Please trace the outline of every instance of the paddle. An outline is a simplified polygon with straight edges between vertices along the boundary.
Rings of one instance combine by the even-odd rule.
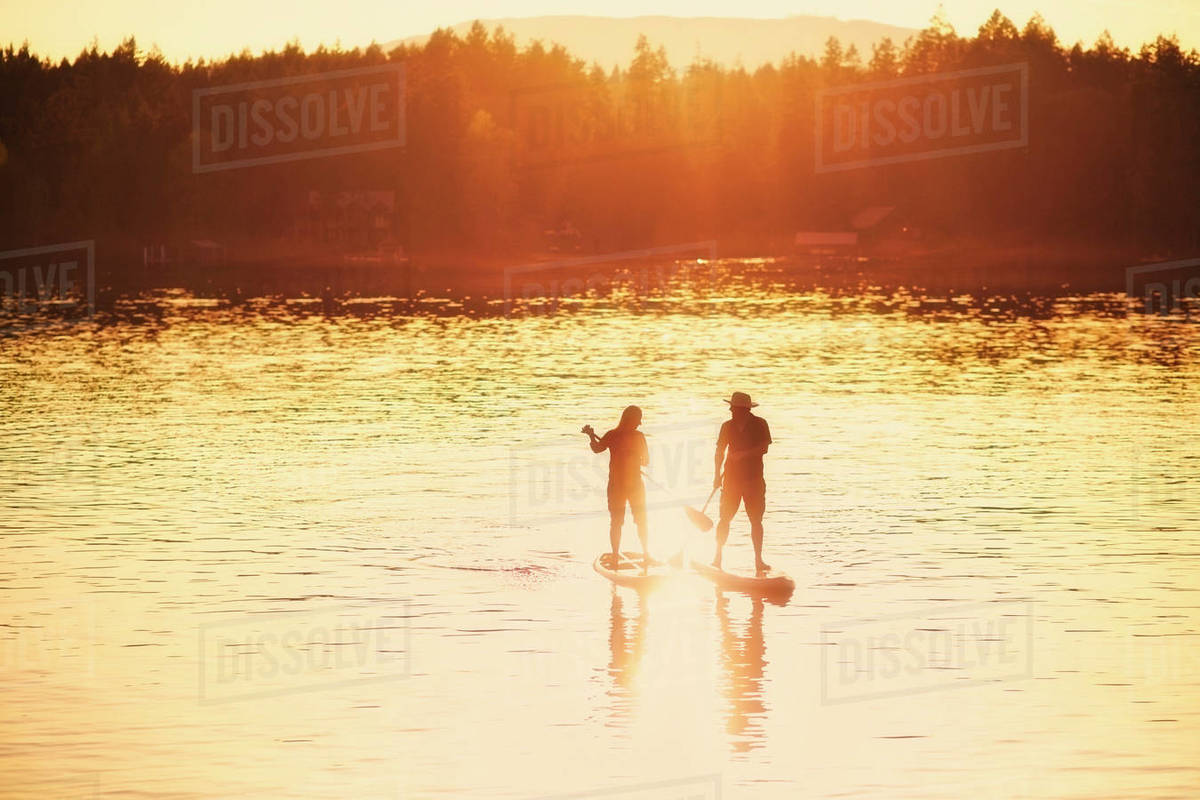
[[[715,485],[700,512],[689,506],[684,506],[685,512],[694,525],[704,533],[712,529],[714,523],[705,513],[709,504],[719,487]]]
[[[714,523],[705,513],[719,486],[714,486],[702,509],[697,510],[687,504],[681,503],[688,518],[700,531],[706,532],[712,529]],[[682,566],[684,550],[691,536],[685,536],[678,551],[666,561],[673,567],[678,568]],[[669,493],[667,489],[644,472],[643,476],[658,488]]]
[[[707,508],[716,492],[718,487],[714,487],[702,509],[704,510],[698,510],[684,503],[681,503],[686,514],[690,521],[702,532],[706,532],[712,529],[714,524],[712,520],[705,513]],[[643,471],[641,475],[662,491],[670,493],[670,491]]]

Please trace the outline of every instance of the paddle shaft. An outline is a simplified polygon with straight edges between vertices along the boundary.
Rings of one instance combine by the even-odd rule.
[[[677,553],[667,561],[674,566],[678,567],[682,566],[683,554],[690,539],[693,534],[686,534]],[[703,510],[699,512],[700,516],[704,517],[708,506],[720,487],[718,482],[718,485],[714,486],[703,507]],[[669,493],[671,492],[643,471],[641,474],[654,485],[661,490]],[[681,503],[687,511],[694,513],[694,509],[685,503]],[[711,520],[708,520],[707,527],[702,527],[703,531],[711,528]],[[693,524],[697,524],[693,519]]]

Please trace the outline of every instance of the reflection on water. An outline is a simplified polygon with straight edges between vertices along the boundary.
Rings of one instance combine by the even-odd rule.
[[[612,592],[610,633],[609,637],[610,653],[608,672],[611,679],[612,722],[617,724],[627,721],[637,698],[637,673],[642,654],[648,611],[647,598],[634,596],[633,600],[637,605],[636,617],[627,617],[625,609],[626,595],[614,586]]]
[[[763,600],[759,597],[750,598],[751,612],[742,634],[737,632],[729,612],[729,597],[718,590],[715,605],[720,628],[722,666],[725,672],[724,689],[729,708],[726,729],[735,752],[744,752],[754,746],[754,739],[762,736],[761,717],[768,711],[763,701],[762,684],[766,663],[766,648],[763,636]]]
[[[536,797],[721,773],[728,797],[1192,797],[1200,781],[1193,745],[1200,734],[1195,477],[1200,457],[1191,437],[1200,407],[1200,326],[1128,315],[1118,296],[999,298],[785,287],[731,279],[722,284],[577,298],[553,308],[476,299],[198,298],[178,291],[125,299],[99,311],[94,321],[0,332],[0,674],[7,745],[0,750],[0,785],[20,796]],[[604,486],[577,431],[635,402],[645,410],[653,475],[667,490],[650,496],[652,547],[666,554],[691,540],[672,499],[708,496],[713,438],[735,387],[760,400],[776,441],[767,459],[766,557],[798,581],[792,601],[773,607],[687,577],[646,596],[611,587],[588,567],[606,544]],[[749,531],[735,520],[727,556],[731,568],[750,566]]]
[[[760,745],[765,733],[763,718],[768,712],[763,693],[764,670],[767,664],[763,627],[764,601],[759,597],[739,598],[748,604],[748,617],[744,620],[735,619],[730,613],[731,597],[726,593],[716,588],[711,603],[700,594],[696,595],[690,611],[703,615],[706,605],[711,604],[717,624],[710,637],[720,670],[720,690],[726,705],[725,735],[733,752],[744,753]],[[619,590],[614,587],[612,592],[607,673],[610,683],[611,725],[627,728],[637,715],[644,700],[639,673],[645,651],[649,617],[657,595],[654,590]],[[667,650],[678,643],[674,628],[661,631],[663,640],[654,644]],[[685,582],[689,578],[681,573],[676,581]],[[629,611],[627,604],[632,604],[637,611]]]

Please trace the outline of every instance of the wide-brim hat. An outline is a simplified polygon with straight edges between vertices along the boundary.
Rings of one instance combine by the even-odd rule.
[[[753,408],[759,405],[752,401],[749,395],[743,392],[734,392],[729,400],[723,400],[732,407]]]

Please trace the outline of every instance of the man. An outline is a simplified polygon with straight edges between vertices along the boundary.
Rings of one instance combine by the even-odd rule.
[[[714,464],[714,489],[721,487],[720,516],[716,531],[716,551],[712,566],[721,568],[722,550],[728,537],[730,524],[740,505],[744,502],[747,515],[751,524],[751,534],[755,555],[756,574],[761,575],[771,568],[762,560],[763,528],[762,520],[765,509],[765,482],[763,474],[763,459],[772,441],[767,421],[751,413],[750,409],[757,406],[745,392],[734,392],[729,400],[724,401],[730,406],[731,419],[722,424],[717,441]]]
[[[585,425],[581,431],[589,436],[590,449],[598,454],[607,449],[610,454],[609,480],[607,490],[610,521],[611,568],[617,569],[620,561],[619,547],[627,503],[630,507],[643,549],[643,572],[649,571],[648,536],[644,486],[640,469],[648,464],[648,450],[645,436],[638,428],[642,419],[641,408],[629,405],[623,412],[618,426],[598,438],[590,425]]]

